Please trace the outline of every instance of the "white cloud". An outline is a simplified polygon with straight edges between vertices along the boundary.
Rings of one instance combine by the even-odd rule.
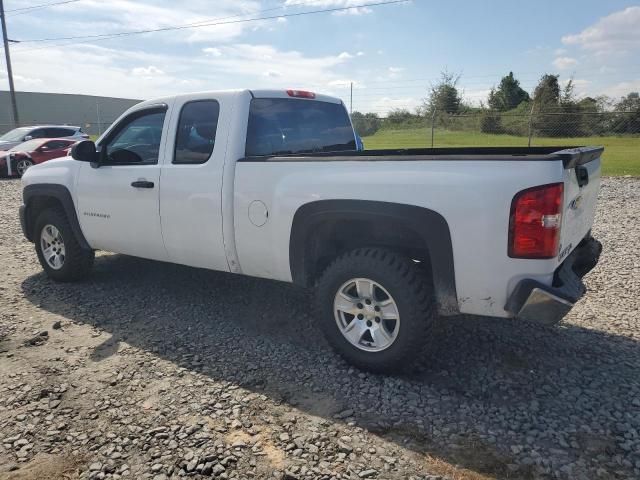
[[[640,6],[632,6],[599,19],[596,23],[577,34],[573,34],[562,37],[562,42],[566,45],[578,46],[597,55],[626,54],[640,50]]]
[[[140,77],[151,77],[164,75],[164,72],[158,68],[152,65],[146,67],[136,67],[132,69],[132,75]]]
[[[288,21],[286,17],[278,17],[276,21],[279,23],[287,23],[287,21]]]
[[[562,57],[557,57],[552,63],[555,67],[561,70],[576,66],[579,62],[574,58],[564,56]]]
[[[358,51],[356,54],[356,56],[361,57],[359,56],[363,56],[366,54],[362,51]]]
[[[37,78],[25,77],[21,75],[14,75],[13,77],[17,90],[25,87],[28,88],[35,86],[42,85],[44,80]]]
[[[391,66],[387,68],[390,73],[399,73],[403,71],[405,69],[401,67],[395,67]]]
[[[338,57],[339,58],[344,60],[353,58],[353,55],[345,51],[339,54]]]
[[[373,9],[362,6],[364,2],[361,0],[312,0],[304,2],[305,6],[311,6],[330,9],[331,8],[338,8],[353,7],[344,10],[333,12],[334,15],[361,15],[371,13]],[[300,4],[300,0],[285,0],[285,6],[295,6]]]
[[[219,57],[223,55],[220,49],[215,47],[208,47],[201,50],[206,54],[215,57]]]
[[[640,91],[640,78],[629,81],[620,82],[601,89],[598,93],[601,94],[610,96],[616,99],[626,95],[631,92],[636,92]]]
[[[237,19],[255,16],[257,12],[264,8],[258,0],[216,0],[214,9],[211,2],[206,0],[193,0],[181,3],[179,15],[174,4],[170,2],[143,2],[136,0],[83,0],[81,8],[72,3],[64,12],[64,28],[66,32],[73,31],[74,35],[90,35],[98,32],[107,34],[131,30],[146,30],[181,25],[198,25],[233,21]],[[235,40],[245,32],[253,28],[269,28],[274,22],[230,23],[178,30],[152,34],[154,42],[181,43],[185,41],[194,42],[216,41],[225,43]],[[51,20],[47,14],[16,16],[18,22],[29,22],[31,30],[46,30],[51,28]],[[145,35],[136,37],[138,39],[151,38]]]
[[[272,70],[268,70],[270,71],[266,71],[262,74],[266,77],[276,78],[277,77],[281,77],[282,75],[280,72]]]
[[[574,93],[579,97],[583,97],[589,95],[591,91],[591,86],[593,82],[591,80],[578,78],[568,78],[570,79],[561,80],[560,83],[563,87],[567,85],[570,80],[574,87]]]

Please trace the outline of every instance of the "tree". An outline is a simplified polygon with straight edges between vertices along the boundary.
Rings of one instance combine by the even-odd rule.
[[[536,87],[534,93],[534,103],[540,110],[549,106],[556,106],[560,103],[561,91],[559,83],[559,75],[544,74]]]
[[[640,133],[640,94],[637,92],[631,92],[616,103],[615,108],[616,112],[625,112],[623,113],[616,113],[613,125],[613,131],[617,133]]]
[[[435,84],[431,85],[428,97],[425,103],[426,111],[430,114],[435,111],[439,112],[454,113],[459,113],[462,105],[462,100],[459,92],[457,86],[460,76],[445,71],[441,73],[441,79]]]
[[[420,121],[420,117],[416,114],[411,113],[410,111],[406,109],[394,108],[388,113],[386,118],[388,123],[396,125],[401,124],[406,124],[416,120]]]
[[[351,116],[351,118],[355,131],[362,137],[373,135],[379,129],[381,125],[381,121],[379,117],[374,113],[369,113],[363,114],[357,111],[354,111]]]
[[[494,110],[501,111],[507,111],[515,108],[524,101],[529,101],[530,97],[528,93],[520,87],[520,82],[514,77],[513,72],[508,72],[510,73],[502,78],[498,87],[496,89],[492,88],[489,94],[488,101],[489,107]]]

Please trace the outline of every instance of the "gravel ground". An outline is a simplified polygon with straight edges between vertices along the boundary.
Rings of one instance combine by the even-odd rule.
[[[366,374],[349,367],[330,351],[312,319],[310,295],[289,285],[107,254],[98,256],[94,276],[81,284],[56,284],[43,277],[32,246],[23,239],[16,216],[21,194],[18,181],[0,181],[0,448],[0,478],[101,478],[162,479],[182,477],[313,479],[319,478],[452,479],[520,478],[599,479],[640,478],[640,256],[640,180],[605,179],[594,234],[605,245],[601,263],[586,279],[590,290],[559,328],[541,328],[512,321],[460,318],[443,321],[432,361],[419,372],[396,378]]]

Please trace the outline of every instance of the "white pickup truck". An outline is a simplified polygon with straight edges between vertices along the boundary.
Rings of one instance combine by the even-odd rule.
[[[25,236],[35,244],[38,258],[49,278],[61,281],[79,280],[90,271],[96,249],[208,269],[267,278],[315,288],[318,320],[330,344],[352,364],[374,371],[400,370],[428,347],[435,319],[460,314],[502,317],[551,324],[558,322],[585,292],[581,278],[596,264],[602,247],[590,234],[600,182],[601,147],[459,148],[359,151],[349,116],[341,100],[305,91],[246,90],[189,94],[142,102],[125,112],[96,143],[85,141],[75,145],[72,155],[29,168],[22,180],[24,187],[20,217]]]

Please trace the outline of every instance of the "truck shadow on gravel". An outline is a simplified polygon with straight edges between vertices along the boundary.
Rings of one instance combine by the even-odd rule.
[[[219,381],[231,382],[313,415],[329,419],[349,420],[400,446],[479,473],[504,478],[529,478],[547,474],[558,477],[595,477],[599,467],[603,478],[634,477],[632,437],[640,432],[640,402],[637,398],[640,366],[639,344],[629,339],[571,325],[549,329],[490,319],[454,318],[442,322],[437,331],[437,346],[419,370],[395,377],[366,374],[350,367],[332,352],[313,321],[313,299],[309,293],[287,284],[166,264],[119,255],[98,256],[93,277],[80,284],[55,284],[40,273],[27,278],[22,285],[25,296],[40,308],[108,332],[112,336],[91,353],[94,362],[116,354],[121,341]]]

